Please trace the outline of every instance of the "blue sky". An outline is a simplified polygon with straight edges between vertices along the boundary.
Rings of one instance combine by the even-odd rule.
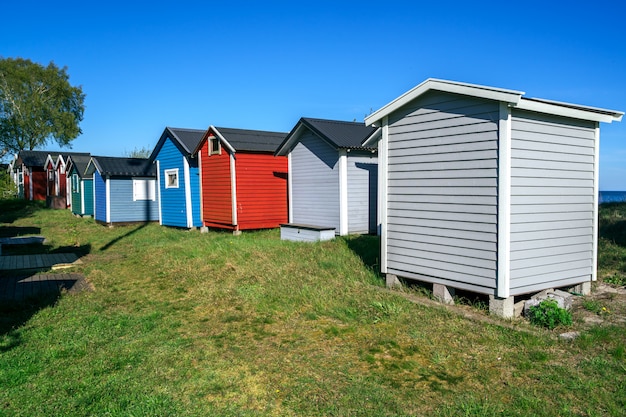
[[[36,2],[24,0],[4,3],[0,31],[0,57],[24,57],[43,64],[53,61],[60,66],[67,66],[71,84],[81,85],[86,96],[83,134],[73,142],[73,150],[100,155],[122,156],[136,148],[153,148],[166,126],[205,129],[208,125],[288,132],[301,116],[358,121],[429,77],[521,90],[530,96],[622,111],[626,111],[626,3],[617,1],[569,2],[528,1],[522,2],[319,1],[139,2]],[[601,124],[601,190],[626,190],[626,118],[622,123]]]

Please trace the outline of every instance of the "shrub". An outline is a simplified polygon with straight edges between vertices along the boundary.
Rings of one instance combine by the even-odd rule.
[[[556,300],[545,299],[539,305],[530,307],[530,315],[529,319],[532,324],[553,329],[560,325],[572,325],[572,316],[570,312],[563,308],[560,308]]]

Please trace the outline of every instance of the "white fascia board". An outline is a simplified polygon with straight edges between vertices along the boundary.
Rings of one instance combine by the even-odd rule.
[[[369,126],[380,122],[382,119],[413,100],[431,90],[460,94],[487,99],[509,103],[514,105],[518,103],[524,92],[479,85],[430,78],[420,84],[365,118],[365,124]]]
[[[541,99],[538,101],[522,98],[515,108],[519,109],[550,114],[572,118],[592,121],[610,123],[614,121],[620,122],[624,113],[616,111],[577,105],[567,103],[545,100]]]
[[[288,222],[293,224],[293,184],[292,152],[287,153],[288,167],[288,184],[287,182],[288,188]]]
[[[498,158],[499,162],[498,177],[498,243],[497,250],[498,254],[497,281],[496,295],[500,298],[507,298],[510,296],[511,250],[511,153],[512,121],[511,108],[501,101],[499,109],[499,141]]]
[[[379,127],[366,139],[362,142],[361,146],[366,147],[373,147],[377,146],[378,141],[380,141],[382,137],[382,128]]]
[[[161,184],[160,165],[160,161],[156,159],[157,175],[156,177],[157,181],[157,186],[158,200],[159,222],[160,225],[163,225],[162,212],[162,206],[161,202],[162,198],[161,193]]]
[[[191,194],[190,175],[190,168],[189,163],[186,157],[182,155],[183,161],[184,171],[185,200],[186,210],[186,220],[188,229],[193,227],[193,211]]]
[[[599,123],[596,123],[595,134],[594,165],[594,178],[593,201],[594,201],[593,208],[593,221],[592,244],[593,242],[592,251],[592,268],[591,281],[597,281],[598,253],[599,215],[599,162],[600,152],[599,154],[600,146],[600,132]]]
[[[302,133],[307,128],[300,120],[294,132],[287,137],[283,144],[282,143],[275,153],[275,156],[284,156],[291,152],[294,145],[298,142],[300,137]]]
[[[209,128],[209,131],[211,131],[215,133],[215,134],[225,146],[231,153],[235,153],[236,151],[232,146],[223,136],[212,124]],[[210,138],[210,133],[207,137],[207,140],[209,136]]]
[[[339,150],[338,173],[339,174],[340,208],[339,235],[343,236],[349,234],[348,225],[348,194],[347,151],[343,149]]]
[[[231,211],[232,209],[232,224],[237,227],[238,223],[237,202],[237,196],[236,173],[236,166],[234,153],[229,153],[230,163],[231,187],[231,193],[232,201],[231,199],[232,206]]]
[[[50,162],[53,168],[56,169],[56,161],[53,161],[52,156],[49,154],[48,154],[45,162],[43,168],[46,169],[47,169],[48,163]]]

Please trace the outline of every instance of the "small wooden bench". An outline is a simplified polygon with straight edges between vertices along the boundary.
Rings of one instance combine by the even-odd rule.
[[[310,242],[332,240],[335,236],[335,227],[318,226],[292,223],[280,225],[281,231],[281,240],[299,241],[306,242]]]

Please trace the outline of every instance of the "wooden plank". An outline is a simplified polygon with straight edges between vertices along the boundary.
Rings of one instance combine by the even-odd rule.
[[[448,195],[429,195],[407,194],[390,194],[388,197],[388,202],[407,202],[416,204],[429,203],[448,205],[467,205],[486,206],[488,207],[497,205],[497,196],[470,196]]]
[[[550,248],[563,248],[571,246],[591,244],[592,243],[592,239],[591,235],[585,234],[584,235],[560,237],[537,240],[531,240],[517,241],[511,244],[511,250],[513,254],[519,251],[521,252],[529,250],[535,250],[541,251]]]
[[[475,250],[449,246],[437,245],[414,242],[409,242],[392,239],[388,244],[389,251],[404,256],[417,256],[440,261],[491,269],[496,269],[496,257],[495,252]],[[406,245],[402,243],[410,243],[410,245]]]
[[[497,186],[497,178],[470,178],[466,177],[462,178],[427,179],[405,178],[407,179],[393,179],[390,177],[388,181],[389,187],[416,187],[420,188],[425,187],[439,187],[443,188],[448,187],[471,187],[494,188]]]
[[[517,259],[511,261],[511,270],[516,270],[528,268],[538,268],[544,266],[570,264],[575,261],[587,260],[591,261],[592,255],[592,250],[587,251],[558,254],[554,254],[550,256],[537,256],[525,259]]]
[[[519,223],[511,223],[511,233],[514,234],[520,232],[532,232],[539,231],[546,232],[554,230],[565,230],[572,229],[591,228],[593,224],[592,219],[585,219],[581,220],[567,220],[543,222]]]
[[[420,148],[434,146],[460,144],[487,141],[498,141],[497,131],[493,129],[493,126],[484,124],[477,124],[468,126],[452,126],[435,130],[419,131],[421,130],[396,134],[392,135],[391,140],[390,147],[395,150],[399,149]]]
[[[398,155],[402,155],[406,156],[417,155],[442,154],[468,152],[473,151],[480,151],[497,149],[498,145],[497,141],[493,140],[485,140],[481,141],[452,144],[444,144],[436,146],[415,146],[412,142],[410,146],[400,147],[396,146],[392,147],[390,142],[389,152],[390,156],[394,157]]]
[[[544,257],[551,257],[568,254],[588,252],[591,253],[593,246],[591,242],[584,242],[586,243],[565,244],[554,246],[538,248],[534,247],[523,250],[511,250],[511,260],[514,261],[526,259],[532,259]]]
[[[544,133],[517,130],[513,132],[514,136],[513,141],[521,141],[544,142],[557,144],[570,145],[582,147],[593,148],[595,145],[595,139],[592,137],[574,137],[567,135],[547,135]]]
[[[416,164],[435,162],[466,161],[496,159],[497,157],[497,150],[479,150],[477,151],[473,151],[425,155],[418,154],[416,155],[409,155],[405,156],[403,152],[399,154],[397,150],[395,156],[390,150],[389,155],[390,164],[397,164],[401,163]]]
[[[483,254],[488,259],[496,259],[497,245],[493,242],[474,240],[469,240],[422,234],[398,233],[393,233],[393,237],[388,238],[388,245],[411,247],[416,244],[435,245],[447,246],[472,251],[476,251]]]
[[[449,279],[445,279],[425,274],[416,273],[396,268],[389,268],[387,272],[404,278],[416,280],[429,283],[435,283],[445,285],[451,288],[455,288],[474,292],[484,294],[493,294],[496,285],[495,280],[487,282],[487,285],[482,286],[462,281],[457,281]]]
[[[534,187],[516,186],[512,188],[512,196],[552,196],[556,195],[561,196],[593,196],[593,187],[560,187],[556,186],[550,187]]]
[[[584,236],[592,236],[592,227],[581,227],[583,228],[564,229],[560,228],[552,230],[546,230],[526,232],[519,232],[511,234],[511,242],[516,242],[533,240],[534,241],[548,239]]]
[[[574,271],[579,270],[590,271],[592,263],[591,259],[583,259],[570,262],[536,266],[537,267],[529,267],[518,269],[511,269],[511,280],[527,277],[537,277],[538,280],[542,280],[550,274],[568,271]],[[577,273],[578,276],[581,273]]]
[[[497,168],[497,159],[493,158],[488,159],[462,160],[450,161],[420,162],[418,166],[413,162],[410,161],[404,162],[396,160],[389,160],[389,171],[440,171],[455,170],[478,169],[492,169]]]
[[[401,217],[396,217],[389,211],[388,218],[388,224],[393,225],[402,226],[408,229],[410,227],[423,227],[431,229],[432,233],[436,229],[447,229],[457,231],[467,231],[487,233],[496,233],[497,229],[495,224],[491,223],[479,223],[444,220],[425,219]]]
[[[522,177],[516,176],[511,178],[511,187],[548,187],[571,188],[593,188],[594,180],[592,179],[572,179],[550,178]]]
[[[389,185],[388,194],[421,195],[426,195],[435,196],[440,195],[463,196],[497,196],[497,189],[494,187],[480,187],[476,186],[458,187],[430,187],[400,186]]]
[[[422,275],[427,275],[458,282],[463,282],[482,287],[488,287],[492,285],[496,275],[495,271],[488,271],[490,276],[484,275],[474,275],[467,271],[451,271],[434,267],[438,263],[434,262],[428,262],[428,260],[417,259],[413,261],[403,262],[399,259],[389,259],[389,269],[397,269]],[[478,270],[471,267],[472,271]],[[447,265],[441,265],[445,267]]]
[[[583,220],[593,220],[593,213],[589,211],[577,212],[566,212],[538,213],[511,214],[511,224],[520,223],[553,222]]]
[[[388,208],[390,209],[415,211],[424,212],[429,212],[427,211],[442,213],[442,212],[453,213],[461,213],[465,214],[469,213],[497,215],[497,208],[493,205],[482,205],[460,204],[441,204],[425,202],[418,205],[414,202],[388,201]]]
[[[573,179],[584,179],[593,180],[593,171],[570,171],[554,169],[541,169],[519,168],[513,169],[511,174],[512,178],[518,177],[537,178],[550,178]]]
[[[420,210],[416,210],[409,207],[402,209],[393,208],[390,203],[388,210],[388,217],[399,217],[409,219],[418,219],[423,220],[427,219],[453,221],[477,223],[482,223],[495,224],[497,220],[496,214],[463,213],[459,212],[432,211]]]
[[[561,154],[582,155],[593,156],[594,147],[592,146],[583,147],[569,144],[544,142],[540,142],[520,140],[513,140],[511,145],[513,150],[522,150],[535,151],[544,153]]]
[[[388,178],[393,180],[408,179],[434,179],[457,178],[497,178],[497,169],[493,168],[481,169],[465,169],[443,170],[431,171],[411,170],[409,165],[395,165],[389,168]]]
[[[457,228],[437,228],[418,226],[412,226],[390,223],[388,221],[388,226],[389,238],[393,238],[397,236],[403,236],[396,238],[401,238],[407,240],[411,235],[420,234],[460,239],[470,241],[495,242],[497,241],[497,234],[494,232],[483,232],[462,230]]]
[[[594,155],[588,155],[568,154],[553,152],[547,152],[531,150],[513,149],[512,152],[512,159],[528,159],[542,161],[561,162],[593,164]]]

